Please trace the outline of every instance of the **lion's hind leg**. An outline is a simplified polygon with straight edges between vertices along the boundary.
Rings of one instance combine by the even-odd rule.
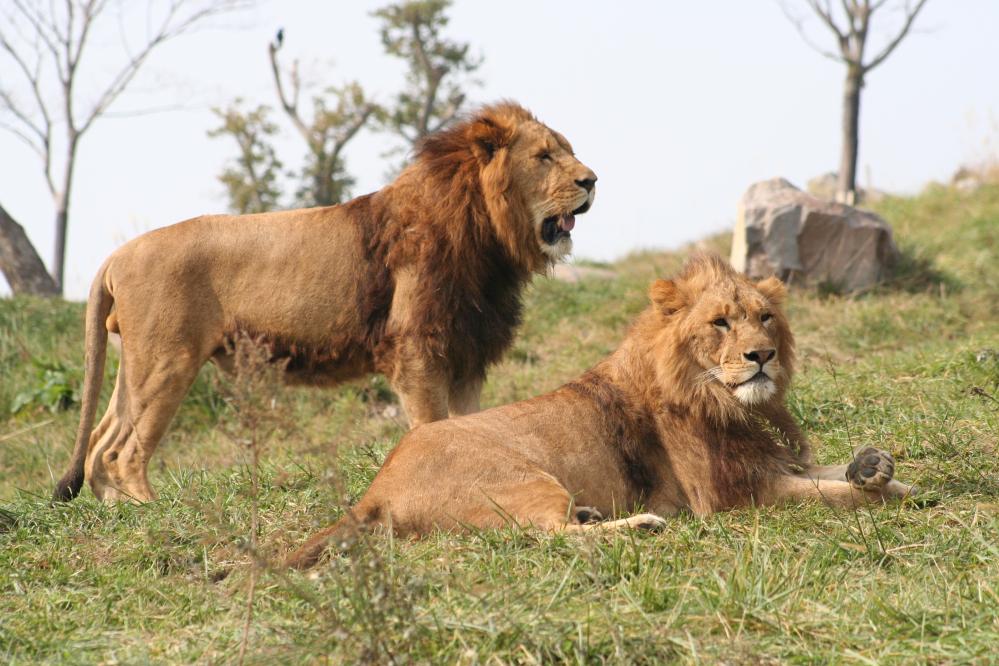
[[[148,480],[148,463],[196,376],[202,361],[194,356],[159,350],[147,359],[130,355],[127,343],[121,358],[116,385],[108,410],[92,436],[86,462],[86,474],[95,495],[105,502],[126,501],[152,501],[156,496]]]
[[[667,526],[667,521],[660,516],[650,513],[630,515],[621,519],[593,522],[589,522],[582,524],[566,523],[562,529],[571,532],[580,532],[631,529],[639,529],[653,531],[657,531]]]
[[[506,517],[507,521],[548,531],[576,533],[598,530],[640,529],[653,530],[661,529],[667,522],[661,517],[650,513],[638,514],[615,520],[604,520],[601,512],[595,507],[577,506],[570,492],[553,477],[546,474],[541,478],[531,480],[509,489],[503,498],[505,504],[497,503],[497,513]]]

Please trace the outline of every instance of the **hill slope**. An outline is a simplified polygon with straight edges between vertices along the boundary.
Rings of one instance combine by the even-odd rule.
[[[206,368],[153,463],[152,480],[162,499],[144,506],[104,507],[87,492],[70,506],[49,507],[46,497],[69,459],[77,408],[52,413],[38,406],[72,399],[82,364],[82,305],[20,299],[0,301],[0,521],[0,656],[14,662],[233,662],[239,650],[254,557],[261,566],[249,643],[251,661],[308,659],[397,661],[636,661],[659,659],[734,663],[876,661],[957,663],[990,659],[999,636],[994,610],[999,602],[999,479],[996,460],[999,420],[999,186],[986,186],[969,195],[934,186],[915,198],[890,198],[876,207],[892,224],[907,259],[896,282],[857,299],[794,292],[789,308],[802,363],[789,404],[815,442],[821,462],[841,461],[861,441],[892,450],[899,459],[898,476],[929,491],[940,503],[925,509],[888,507],[850,514],[810,505],[733,512],[708,519],[677,517],[663,533],[580,539],[503,530],[409,542],[373,539],[308,578],[268,570],[268,560],[340,514],[343,499],[356,500],[403,429],[384,381],[372,380],[334,391],[284,390],[264,430],[274,429],[260,463],[259,550],[248,547],[254,500],[245,448],[246,424],[226,385]],[[684,254],[649,252],[613,264],[617,278],[570,284],[539,280],[528,295],[526,322],[508,359],[492,372],[484,396],[487,406],[524,398],[555,388],[613,349],[632,316],[645,305],[647,284],[679,267]],[[725,252],[728,238],[716,236],[705,244]]]

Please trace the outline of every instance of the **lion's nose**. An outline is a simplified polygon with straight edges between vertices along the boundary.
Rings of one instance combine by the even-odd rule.
[[[765,349],[761,350],[756,350],[744,353],[744,357],[748,360],[758,363],[761,367],[775,356],[777,350],[773,349]]]
[[[591,173],[589,177],[581,179],[577,179],[575,182],[576,184],[584,189],[588,192],[592,191],[595,185],[597,179],[596,175]]]

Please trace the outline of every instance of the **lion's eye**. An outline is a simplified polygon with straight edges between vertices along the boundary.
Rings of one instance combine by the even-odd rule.
[[[761,317],[761,322],[766,322],[772,319],[772,315],[769,313],[764,313]]]
[[[552,157],[550,153],[546,151],[538,155],[538,159],[544,162],[548,162],[552,161]]]
[[[729,329],[729,324],[725,318],[717,318],[711,323],[715,326],[724,328]]]

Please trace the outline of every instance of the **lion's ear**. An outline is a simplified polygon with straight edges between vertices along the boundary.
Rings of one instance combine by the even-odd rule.
[[[509,131],[488,118],[480,118],[471,124],[469,128],[469,140],[473,154],[480,164],[485,165],[491,162],[496,152],[507,145],[509,141]]]
[[[756,283],[756,288],[772,303],[776,305],[781,304],[784,300],[787,294],[787,289],[783,282],[774,275]]]
[[[652,283],[649,290],[649,295],[651,300],[660,310],[666,314],[672,314],[683,307],[686,304],[683,295],[675,283],[669,280],[659,279]]]

